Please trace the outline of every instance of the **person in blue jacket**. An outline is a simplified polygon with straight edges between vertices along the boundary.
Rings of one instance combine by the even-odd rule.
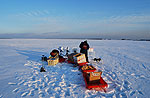
[[[84,53],[86,57],[86,61],[89,62],[88,59],[88,49],[90,48],[88,42],[87,44],[87,40],[85,41],[80,43],[79,48],[80,46],[80,53]]]

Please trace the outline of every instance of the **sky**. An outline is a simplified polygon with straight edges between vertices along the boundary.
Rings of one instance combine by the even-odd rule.
[[[75,34],[79,36],[85,35],[89,37],[91,36],[94,37],[103,37],[107,36],[112,37],[133,38],[131,37],[140,38],[150,38],[150,0],[0,0],[0,34],[33,34],[31,33],[42,34],[47,33],[52,34],[49,36],[52,36],[56,31],[59,36],[59,33],[66,33],[63,35],[70,35],[74,36],[74,34]]]

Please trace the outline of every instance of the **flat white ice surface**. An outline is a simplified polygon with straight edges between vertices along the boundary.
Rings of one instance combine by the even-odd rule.
[[[79,47],[80,42],[84,40],[66,39],[0,39],[0,98],[18,98],[22,97],[33,98],[51,98],[49,97],[56,98],[95,98],[93,97],[102,98],[149,98],[150,94],[150,42],[142,41],[131,41],[109,40],[88,40],[89,45],[94,48],[95,53],[96,57],[102,58],[103,64],[92,63],[94,67],[103,71],[102,78],[109,84],[109,88],[108,88],[106,93],[98,91],[86,89],[82,74],[77,67],[73,67],[73,65],[65,63],[59,64],[55,66],[50,66],[44,65],[47,72],[43,73],[39,71],[42,64],[40,60],[43,54],[48,57],[51,50],[56,49],[60,46],[73,48],[74,47]]]

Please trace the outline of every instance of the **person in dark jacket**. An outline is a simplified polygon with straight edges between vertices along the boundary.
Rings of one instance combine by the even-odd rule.
[[[79,47],[81,48],[80,51],[80,53],[84,53],[86,57],[86,61],[89,62],[88,59],[88,54],[89,44],[87,43],[87,39],[86,41],[80,43]]]

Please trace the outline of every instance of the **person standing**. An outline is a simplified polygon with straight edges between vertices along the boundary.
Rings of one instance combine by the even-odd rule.
[[[86,54],[85,55],[87,63],[88,61],[89,63],[88,58],[88,49],[90,48],[88,42],[87,44],[87,40],[85,41],[80,43],[79,48],[80,46],[80,53]]]

